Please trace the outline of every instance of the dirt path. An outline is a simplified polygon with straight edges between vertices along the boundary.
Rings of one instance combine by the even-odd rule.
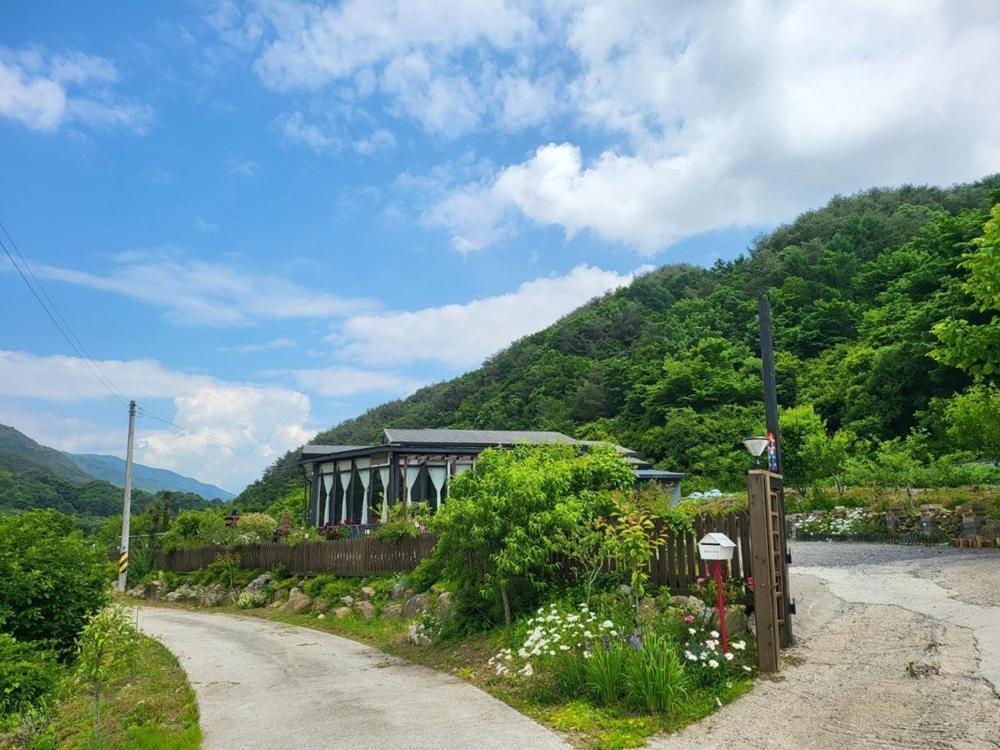
[[[791,583],[798,606],[796,647],[784,653],[787,661],[779,677],[764,680],[748,695],[677,735],[655,739],[650,746],[671,750],[687,748],[808,748],[844,750],[848,748],[1000,748],[1000,648],[1000,554],[839,544],[794,544]]]
[[[397,659],[367,646],[329,634],[253,618],[144,607],[140,610],[140,628],[160,640],[175,654],[186,671],[197,696],[204,739],[203,750],[359,748],[456,748],[564,750],[568,747],[559,737],[473,686],[454,677]]]

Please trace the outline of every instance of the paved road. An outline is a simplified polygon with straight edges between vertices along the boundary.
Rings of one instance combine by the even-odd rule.
[[[1000,747],[1000,551],[857,544],[792,543],[791,587],[800,612],[795,621],[798,644],[786,654],[784,669],[776,679],[762,679],[750,694],[676,735],[658,738],[649,744],[664,750],[722,748],[846,750],[895,748],[972,749]]]
[[[555,734],[478,689],[454,677],[397,659],[374,649],[337,636],[253,618],[142,607],[139,622],[146,633],[159,639],[176,655],[188,675],[198,699],[205,750],[314,750],[333,748],[409,748],[509,750],[524,748],[563,750],[569,747]]]

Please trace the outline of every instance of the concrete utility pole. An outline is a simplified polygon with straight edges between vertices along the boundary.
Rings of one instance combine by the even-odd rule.
[[[120,546],[118,588],[121,593],[126,590],[130,531],[130,514],[134,435],[136,404],[133,399],[129,404],[129,422],[123,506],[121,542]]]

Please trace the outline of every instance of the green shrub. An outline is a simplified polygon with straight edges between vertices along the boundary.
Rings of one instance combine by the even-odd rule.
[[[421,533],[420,528],[414,521],[402,520],[392,521],[382,525],[374,532],[373,536],[378,539],[392,543],[397,543],[404,539],[411,539],[418,538]]]
[[[627,671],[627,682],[630,701],[638,708],[651,712],[674,712],[678,705],[686,698],[688,691],[688,678],[676,644],[661,637],[649,636],[643,640],[640,648],[630,654]]]
[[[92,617],[83,630],[79,639],[76,669],[79,682],[89,687],[94,700],[94,736],[101,747],[101,720],[100,716],[102,692],[110,678],[132,658],[138,648],[139,636],[132,626],[126,610],[122,607],[115,605],[101,610]]]
[[[634,649],[616,638],[599,644],[589,652],[590,656],[584,660],[587,688],[599,702],[607,706],[615,705],[624,697],[627,685],[626,676],[629,671],[629,663]]]
[[[259,608],[264,606],[269,603],[270,597],[267,591],[263,590],[255,591],[244,591],[240,593],[236,603],[238,607],[244,609]]]
[[[23,711],[39,702],[52,692],[62,675],[62,670],[58,662],[56,653],[35,642],[20,642],[8,634],[0,633],[0,715]]]
[[[107,586],[111,577],[111,567],[100,548],[74,531],[71,518],[55,511],[30,511],[22,515],[0,517],[0,632],[6,632],[20,641],[46,641],[66,659],[71,655],[77,638],[91,614],[104,605],[108,599]]]
[[[241,516],[237,524],[237,542],[243,544],[258,544],[272,541],[277,530],[278,522],[275,518],[265,513],[248,513]]]

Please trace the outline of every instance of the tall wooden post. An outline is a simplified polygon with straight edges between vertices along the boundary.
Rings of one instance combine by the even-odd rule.
[[[748,473],[749,514],[752,569],[754,584],[754,613],[755,617],[759,667],[762,672],[776,672],[780,667],[779,648],[780,638],[779,627],[778,584],[776,572],[780,547],[774,543],[774,525],[777,520],[771,506],[769,480],[771,475],[768,471],[754,470]]]

